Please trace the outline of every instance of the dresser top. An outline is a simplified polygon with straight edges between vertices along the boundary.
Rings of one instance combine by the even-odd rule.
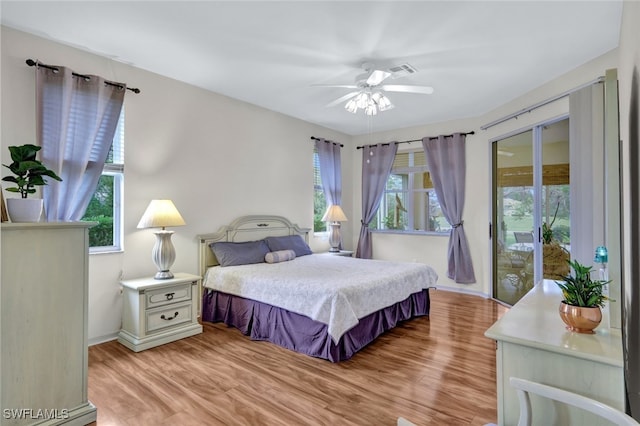
[[[503,341],[603,363],[623,368],[623,356],[621,330],[617,329],[606,328],[602,325],[595,329],[596,334],[582,334],[568,331],[558,312],[559,306],[562,300],[562,293],[555,281],[551,280],[544,280],[539,283],[485,332],[485,336],[498,341]]]
[[[55,228],[86,228],[94,226],[98,223],[94,222],[76,221],[62,221],[60,222],[19,222],[15,223],[11,222],[2,222],[1,227],[2,231],[13,230],[40,229]]]

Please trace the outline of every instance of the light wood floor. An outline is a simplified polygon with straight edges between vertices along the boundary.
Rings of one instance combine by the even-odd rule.
[[[220,324],[205,323],[203,334],[138,353],[132,352],[115,341],[89,347],[89,399],[99,408],[97,425],[394,425],[399,415],[419,425],[481,425],[496,421],[495,342],[484,337],[483,332],[508,309],[494,302],[479,297],[431,289],[431,317],[411,320],[386,333],[346,362],[334,363],[301,355],[266,342],[254,342],[236,330]]]

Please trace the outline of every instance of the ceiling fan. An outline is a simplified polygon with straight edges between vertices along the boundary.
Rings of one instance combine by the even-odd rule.
[[[355,78],[355,84],[343,85],[317,85],[315,86],[346,88],[355,89],[347,94],[338,98],[326,105],[328,107],[332,107],[346,101],[345,109],[352,113],[356,113],[359,109],[363,109],[366,115],[375,115],[379,111],[385,111],[393,108],[394,106],[389,99],[383,92],[395,92],[425,94],[433,94],[434,88],[427,86],[406,85],[388,84],[382,84],[389,77],[396,79],[418,71],[409,64],[404,64],[386,69],[378,69],[371,63],[365,63],[361,66],[366,71]]]

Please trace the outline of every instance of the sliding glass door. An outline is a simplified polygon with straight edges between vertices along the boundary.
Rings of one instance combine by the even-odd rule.
[[[566,266],[565,255],[570,249],[569,196],[569,139],[568,118],[543,125],[492,142],[493,169],[492,174],[493,185],[492,232],[492,255],[493,263],[492,274],[494,298],[510,305],[514,304],[543,277],[556,278]]]
[[[534,222],[533,163],[533,132],[531,130],[493,142],[493,186],[494,190],[493,219],[493,251],[494,266],[493,270],[494,298],[511,305],[518,301],[532,286],[534,279],[534,236],[533,232]]]

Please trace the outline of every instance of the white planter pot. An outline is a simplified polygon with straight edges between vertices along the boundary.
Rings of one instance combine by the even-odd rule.
[[[13,222],[39,222],[43,208],[43,199],[38,199],[8,198],[6,201],[9,218]]]

